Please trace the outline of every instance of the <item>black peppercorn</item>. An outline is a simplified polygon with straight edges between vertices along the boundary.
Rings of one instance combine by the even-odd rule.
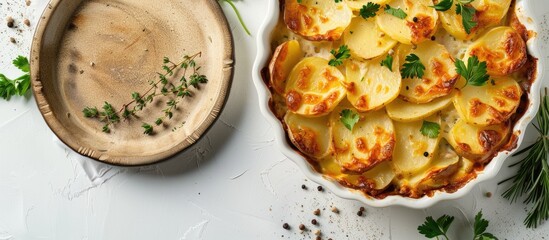
[[[357,214],[358,216],[362,216],[363,214],[363,212],[362,211],[358,211]]]
[[[289,224],[288,223],[284,223],[283,226],[284,229],[289,230],[290,228]]]
[[[305,190],[307,189],[307,186],[303,184],[301,187],[304,191]]]
[[[423,156],[424,154],[424,157],[429,157],[429,153],[428,152],[424,152]]]
[[[312,219],[311,222],[313,225],[317,225],[317,223],[318,223],[316,219]]]
[[[418,18],[416,17],[414,17],[413,20],[413,22],[417,23],[418,22]]]
[[[322,186],[318,186],[317,189],[319,191],[323,191],[323,187]]]

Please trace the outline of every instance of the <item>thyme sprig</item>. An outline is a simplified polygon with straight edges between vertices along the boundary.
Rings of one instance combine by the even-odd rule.
[[[82,110],[85,117],[96,119],[104,124],[102,130],[106,133],[110,133],[113,126],[123,121],[128,121],[132,118],[138,118],[137,114],[148,106],[153,103],[156,97],[162,96],[171,98],[166,103],[161,115],[157,117],[153,124],[147,123],[143,123],[142,127],[145,135],[152,135],[154,132],[154,126],[160,126],[168,119],[172,119],[175,111],[183,98],[188,97],[192,97],[191,87],[195,89],[200,89],[200,84],[204,84],[208,82],[207,76],[199,74],[201,67],[197,65],[195,59],[201,56],[201,52],[191,55],[183,56],[183,60],[178,63],[174,62],[167,57],[163,59],[162,73],[158,72],[158,79],[149,81],[150,88],[143,93],[134,92],[130,95],[132,100],[122,106],[120,110],[115,111],[113,106],[109,102],[105,101],[101,111],[96,107],[87,107]],[[182,77],[174,81],[176,74],[179,70],[183,71]]]
[[[500,182],[500,184],[507,181],[512,180],[512,185],[503,193],[503,197],[515,203],[521,196],[526,196],[523,202],[526,204],[533,204],[528,213],[524,223],[528,228],[537,228],[540,224],[549,219],[549,126],[549,97],[547,89],[545,89],[545,95],[542,99],[540,109],[537,116],[538,125],[532,124],[539,134],[538,139],[533,144],[518,152],[514,156],[526,154],[524,158],[509,167],[520,166],[517,174],[510,178]]]

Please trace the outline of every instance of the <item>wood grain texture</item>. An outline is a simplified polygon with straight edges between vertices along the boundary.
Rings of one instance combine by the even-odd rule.
[[[209,128],[221,112],[228,96],[234,71],[234,57],[232,37],[223,13],[216,0],[196,0],[192,1],[160,0],[153,4],[149,1],[117,0],[52,0],[39,23],[33,42],[31,54],[31,66],[32,88],[39,108],[48,125],[61,140],[75,151],[85,156],[111,164],[130,166],[151,164],[168,158],[193,145]],[[191,55],[201,51],[203,57],[196,59],[197,64],[203,66],[200,72],[208,77],[209,81],[198,90],[192,90],[194,96],[182,100],[173,118],[155,129],[155,134],[151,136],[143,135],[142,122],[152,123],[159,116],[169,98],[158,98],[151,106],[138,113],[139,118],[116,124],[109,135],[101,131],[102,124],[96,120],[84,118],[81,110],[88,106],[102,107],[104,101],[108,101],[117,109],[131,100],[131,92],[146,92],[149,80],[155,80],[156,72],[160,72],[164,56],[177,61],[186,54]],[[171,128],[180,126],[176,131]]]

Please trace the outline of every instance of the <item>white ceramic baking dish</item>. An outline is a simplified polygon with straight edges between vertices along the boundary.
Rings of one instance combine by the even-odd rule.
[[[511,151],[500,152],[485,168],[477,177],[454,193],[450,193],[438,191],[432,196],[427,196],[417,199],[399,196],[390,196],[383,199],[377,199],[370,197],[359,191],[347,188],[315,171],[305,158],[293,149],[285,136],[285,132],[281,123],[270,110],[269,101],[271,94],[262,77],[261,70],[267,65],[272,53],[271,44],[271,35],[279,19],[280,11],[279,0],[268,0],[268,9],[265,20],[260,29],[257,36],[257,54],[253,69],[253,78],[259,97],[260,108],[264,116],[275,128],[276,141],[283,154],[293,161],[309,179],[325,187],[341,198],[358,200],[372,207],[384,207],[398,205],[417,209],[429,207],[440,201],[459,198],[467,194],[479,183],[494,178],[498,173],[507,158],[515,152],[518,148]],[[526,127],[534,119],[539,107],[541,82],[543,78],[544,59],[540,58],[540,48],[538,36],[534,36],[527,43],[529,53],[533,56],[538,58],[537,77],[532,85],[529,95],[530,102],[527,111],[514,127],[513,132],[519,132],[518,147],[522,143]],[[545,5],[549,8],[549,4],[541,0],[517,0],[515,10],[519,18],[528,30],[539,32],[536,23],[536,19],[532,17],[531,7]]]

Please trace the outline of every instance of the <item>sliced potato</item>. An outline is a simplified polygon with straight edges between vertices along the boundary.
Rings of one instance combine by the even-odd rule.
[[[486,62],[488,74],[491,76],[504,76],[515,72],[521,68],[527,61],[527,53],[526,44],[518,32],[516,32],[513,28],[504,26],[506,27],[497,27],[491,30],[470,45],[465,55],[465,63],[470,56],[477,56],[480,62]]]
[[[345,31],[343,36],[344,44],[348,46],[351,51],[352,56],[367,59],[375,58],[385,54],[398,43],[382,31],[378,27],[374,18],[364,19],[361,17],[354,17],[349,26]]]
[[[451,178],[450,182],[453,184],[462,184],[470,180],[471,178],[471,174],[477,174],[473,172],[475,162],[466,158],[462,157],[461,159],[461,163],[458,170],[457,171]]]
[[[391,166],[388,162],[383,162],[378,165],[365,173],[360,175],[346,175],[339,180],[345,182],[345,184],[350,186],[356,188],[360,189],[369,193],[375,193],[385,189],[391,184],[396,175]]]
[[[329,118],[328,116],[313,118],[308,118],[289,112],[285,116],[284,120],[288,128],[289,137],[293,144],[303,153],[313,158],[318,159],[325,157],[330,151],[331,133],[329,129]]]
[[[289,29],[301,36],[312,41],[334,41],[340,39],[341,36],[346,27],[350,24],[353,14],[351,8],[344,2],[337,2],[333,0],[302,0],[300,4],[298,1],[286,1],[285,4],[284,21]]]
[[[336,159],[346,172],[363,173],[371,169],[380,163],[391,159],[395,143],[395,133],[392,121],[386,114],[385,111],[376,111],[360,114],[360,119],[351,132],[342,124],[340,118],[340,114],[344,107],[338,107],[333,112],[330,119],[330,124],[332,129],[333,145]]]
[[[396,143],[392,163],[398,174],[405,175],[412,175],[428,167],[434,156],[434,154],[442,137],[440,135],[436,138],[429,138],[428,136],[424,136],[421,132],[423,121],[417,121],[415,122],[410,122],[406,123],[402,122],[395,122],[394,124],[396,135]],[[440,116],[430,116],[426,121],[438,123],[440,124]]]
[[[415,174],[407,176],[404,176],[400,179],[401,193],[405,193],[412,197],[421,197],[426,191],[440,188],[450,184],[450,179],[459,169],[461,165],[460,156],[457,155],[446,142],[441,142],[441,145],[435,156],[429,166],[421,171]]]
[[[386,107],[387,112],[390,118],[396,121],[404,122],[408,122],[417,121],[428,117],[451,105],[452,101],[452,97],[450,96],[440,98],[436,99],[430,103],[418,104],[405,101],[399,98],[396,99],[392,102]]]
[[[328,61],[322,58],[314,57],[310,57],[304,59],[297,64],[292,71],[286,86],[285,92],[286,104],[289,110],[295,113],[306,116],[321,116],[330,113],[346,95],[346,89],[341,83],[345,79],[342,73],[335,67],[328,65]]]
[[[347,5],[354,11],[359,11],[363,6],[368,4],[370,2],[381,5],[385,4],[391,1],[392,0],[346,0]]]
[[[501,23],[502,19],[506,16],[512,1],[513,0],[477,0],[470,3],[476,10],[476,18],[479,26],[493,26]]]
[[[448,33],[461,40],[469,40],[490,27],[500,23],[503,18],[506,14],[510,6],[511,0],[476,0],[470,4],[475,8],[476,12],[474,19],[477,23],[476,27],[472,28],[470,34],[466,32],[462,22],[462,15],[456,13],[456,8],[455,3],[450,10],[439,12],[442,25]],[[433,0],[437,3],[442,0]]]
[[[448,141],[459,154],[474,160],[483,160],[490,157],[492,153],[496,152],[507,140],[511,131],[509,123],[506,123],[484,127],[472,125],[461,119],[453,126],[453,127],[448,135]]]
[[[392,8],[403,10],[407,15],[403,20],[384,11],[379,14],[376,19],[380,29],[399,42],[406,44],[418,44],[429,39],[435,34],[437,29],[438,15],[435,9],[431,7],[433,4],[432,0],[393,0],[388,4]]]
[[[402,79],[403,86],[401,87],[400,96],[409,102],[416,103],[428,103],[439,97],[450,95],[459,76],[455,69],[455,64],[451,55],[444,46],[433,41],[429,41],[421,44],[417,45],[416,49],[412,49],[412,46],[406,45],[399,45],[398,52],[401,60],[400,64],[402,69],[405,62],[404,60],[408,55],[413,54],[417,55],[422,63],[425,67],[424,75],[422,79]]]
[[[483,126],[499,124],[506,122],[516,111],[520,103],[522,91],[518,83],[512,77],[497,78],[492,82],[480,87],[472,86],[468,86],[461,90],[457,90],[454,99],[454,105],[460,116],[468,123]]]
[[[401,85],[401,76],[397,69],[399,62],[398,56],[393,59],[393,71],[386,67],[381,65],[381,63],[387,56],[383,56],[372,60],[359,61],[355,60],[348,61],[346,67],[346,79],[344,84],[347,89],[347,98],[356,109],[363,112],[381,108],[398,97]]]
[[[294,66],[302,59],[304,54],[301,49],[299,42],[295,40],[291,40],[283,43],[279,46],[276,49],[269,65],[270,79],[271,85],[276,92],[283,95],[285,90],[287,80],[290,73]]]

